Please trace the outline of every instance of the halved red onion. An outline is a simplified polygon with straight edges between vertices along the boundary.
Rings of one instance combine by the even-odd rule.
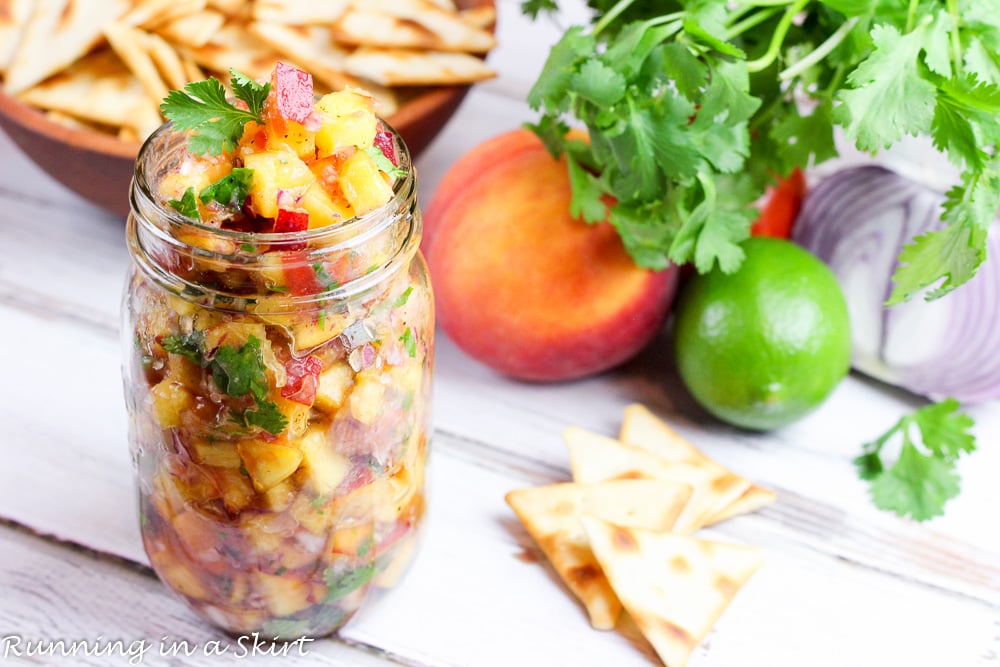
[[[989,235],[987,260],[972,280],[942,298],[929,302],[919,298],[888,308],[883,305],[893,289],[892,279],[902,247],[919,234],[942,228],[941,214],[944,195],[877,165],[840,170],[819,182],[808,194],[794,228],[793,239],[827,263],[838,277],[848,304],[852,333],[852,365],[860,372],[935,400],[951,395],[966,404],[1000,398],[1000,229],[995,223]]]

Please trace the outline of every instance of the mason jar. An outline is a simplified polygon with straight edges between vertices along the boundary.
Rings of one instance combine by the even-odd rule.
[[[393,199],[373,212],[337,224],[299,232],[258,233],[220,229],[181,216],[157,196],[159,182],[179,168],[185,153],[185,137],[166,125],[149,138],[139,153],[131,193],[126,242],[133,260],[123,300],[124,376],[131,452],[138,482],[142,537],[149,560],[160,579],[206,620],[236,636],[256,632],[265,637],[322,636],[336,631],[377,591],[390,588],[399,580],[413,554],[425,506],[424,476],[430,429],[430,399],[433,350],[433,303],[425,263],[418,251],[421,229],[414,174],[406,148],[393,132],[403,176],[395,180]]]

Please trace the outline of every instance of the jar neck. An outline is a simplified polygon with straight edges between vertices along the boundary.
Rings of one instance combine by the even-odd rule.
[[[223,311],[285,312],[324,305],[337,300],[353,298],[378,288],[407,266],[419,247],[422,225],[416,201],[416,179],[408,151],[394,130],[400,168],[406,173],[393,184],[394,195],[386,204],[364,215],[347,219],[340,223],[298,232],[276,233],[254,233],[219,228],[189,219],[171,208],[158,193],[160,180],[180,165],[186,154],[186,137],[167,123],[149,137],[139,152],[130,193],[131,212],[127,228],[127,245],[137,269],[149,280],[174,295]]]

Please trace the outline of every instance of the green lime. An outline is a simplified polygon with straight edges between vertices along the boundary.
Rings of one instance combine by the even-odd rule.
[[[843,293],[829,268],[806,250],[784,239],[755,237],[744,242],[745,260],[736,272],[726,275],[717,268],[707,274],[694,276],[686,284],[677,305],[675,327],[675,353],[680,375],[691,394],[705,409],[726,422],[749,429],[771,430],[795,421],[820,405],[849,371],[851,344],[848,313]]]

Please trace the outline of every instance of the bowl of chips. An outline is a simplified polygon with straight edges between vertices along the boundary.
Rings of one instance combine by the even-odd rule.
[[[227,83],[230,69],[264,80],[279,60],[312,73],[318,95],[349,86],[366,90],[379,101],[379,113],[401,134],[413,155],[419,154],[448,121],[473,83],[496,76],[483,59],[494,45],[495,0],[231,0],[7,0],[0,22],[0,126],[25,153],[52,177],[93,203],[119,214],[128,211],[127,193],[135,158],[144,138],[163,122],[158,105],[168,91],[211,76]]]

